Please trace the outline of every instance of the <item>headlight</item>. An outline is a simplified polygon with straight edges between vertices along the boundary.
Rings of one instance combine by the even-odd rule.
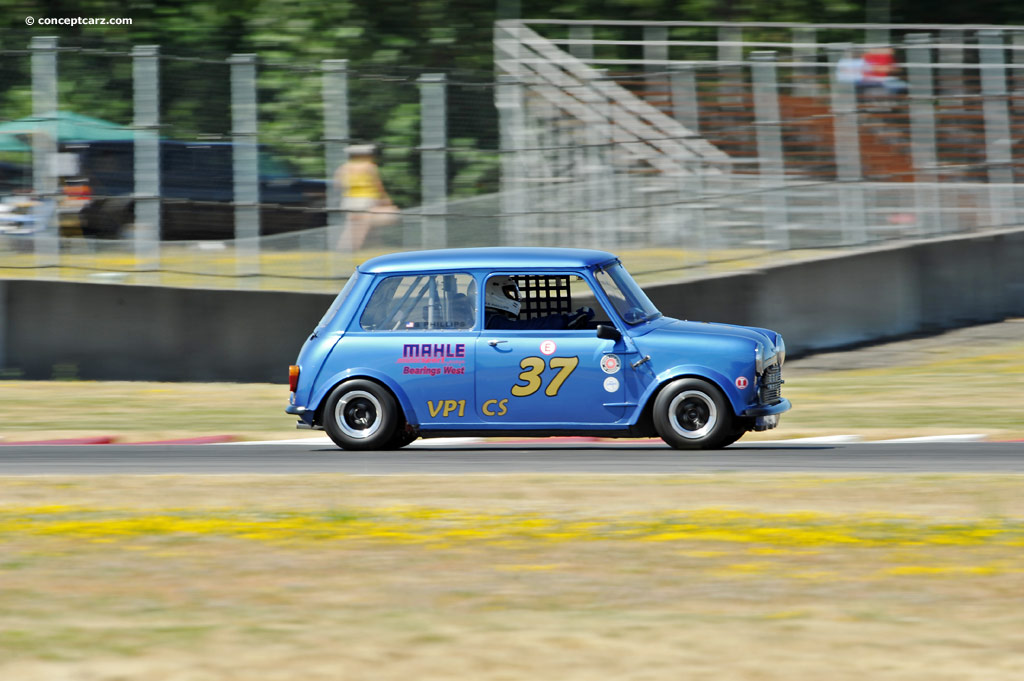
[[[782,336],[777,334],[776,352],[779,358],[779,365],[780,367],[784,364],[786,355],[786,348],[784,340]]]
[[[759,376],[763,373],[764,365],[764,353],[762,347],[759,342],[755,347],[755,370],[757,375]]]

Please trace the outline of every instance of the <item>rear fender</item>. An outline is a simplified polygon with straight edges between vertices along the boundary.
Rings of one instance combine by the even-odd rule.
[[[384,374],[375,370],[356,367],[337,373],[320,382],[319,386],[313,393],[307,407],[319,415],[325,399],[336,386],[345,381],[355,379],[369,379],[388,389],[396,398],[407,422],[411,425],[419,425],[411,420],[415,414],[407,394],[393,381]]]

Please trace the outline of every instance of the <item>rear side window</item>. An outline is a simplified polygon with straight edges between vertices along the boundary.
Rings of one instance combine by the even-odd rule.
[[[403,332],[427,330],[470,330],[476,325],[476,283],[469,273],[448,273],[444,274],[390,276],[380,282],[368,302],[360,320],[361,327],[368,331],[388,332]]]
[[[338,311],[347,298],[354,286],[359,274],[358,271],[351,276],[346,284],[331,305],[318,324],[315,332],[318,333],[329,324],[332,322]]]

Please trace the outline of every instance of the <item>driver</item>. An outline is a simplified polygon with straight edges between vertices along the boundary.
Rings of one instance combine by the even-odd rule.
[[[503,276],[494,276],[487,281],[485,292],[485,327],[489,329],[525,329],[558,330],[584,328],[594,316],[594,310],[588,307],[581,307],[571,314],[558,313],[537,318],[520,320],[519,315],[521,307],[519,287],[511,277]]]

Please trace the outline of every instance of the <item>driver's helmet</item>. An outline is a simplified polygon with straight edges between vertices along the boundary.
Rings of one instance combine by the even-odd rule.
[[[485,308],[490,311],[500,312],[512,318],[518,318],[521,306],[518,286],[511,277],[503,276],[494,276],[487,281],[485,292]]]

